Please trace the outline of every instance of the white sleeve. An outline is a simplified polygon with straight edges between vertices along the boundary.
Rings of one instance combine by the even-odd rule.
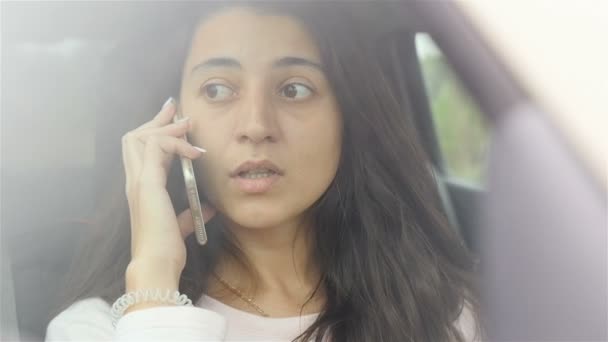
[[[45,341],[132,341],[136,340],[153,341],[224,341],[226,326],[226,319],[221,315],[210,310],[197,307],[183,306],[164,306],[144,309],[131,312],[119,319],[115,329],[111,322],[110,305],[101,298],[96,297],[78,301],[52,319],[47,326]]]

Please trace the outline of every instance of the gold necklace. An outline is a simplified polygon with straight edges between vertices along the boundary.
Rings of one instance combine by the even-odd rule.
[[[234,293],[241,299],[251,306],[259,313],[263,316],[265,317],[269,317],[268,313],[267,315],[257,304],[256,305],[252,298],[247,297],[239,290],[214,273],[212,273],[217,280],[229,289]]]

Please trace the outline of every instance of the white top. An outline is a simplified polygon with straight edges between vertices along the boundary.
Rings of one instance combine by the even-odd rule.
[[[299,317],[275,318],[263,317],[233,308],[204,294],[194,306],[163,306],[143,309],[128,313],[118,320],[116,328],[112,327],[110,310],[111,306],[99,297],[89,298],[76,302],[52,319],[47,326],[45,341],[185,341],[291,341],[312,324],[319,314],[310,314]],[[457,323],[467,339],[471,341],[472,326],[470,312],[465,310]]]

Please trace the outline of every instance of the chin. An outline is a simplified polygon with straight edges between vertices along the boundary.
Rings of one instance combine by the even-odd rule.
[[[286,213],[288,212],[284,207],[277,205],[272,205],[265,203],[245,203],[229,209],[225,212],[225,216],[231,221],[243,227],[254,229],[262,229],[279,225],[279,224],[287,219]]]

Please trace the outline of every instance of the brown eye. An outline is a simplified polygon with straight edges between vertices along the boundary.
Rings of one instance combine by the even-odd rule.
[[[286,97],[290,99],[303,99],[307,98],[312,95],[312,90],[308,87],[302,84],[296,83],[291,83],[281,88],[280,93],[281,96]]]
[[[234,95],[234,91],[231,88],[221,84],[210,84],[203,87],[203,91],[205,96],[209,99],[213,101],[221,101],[226,99]]]

